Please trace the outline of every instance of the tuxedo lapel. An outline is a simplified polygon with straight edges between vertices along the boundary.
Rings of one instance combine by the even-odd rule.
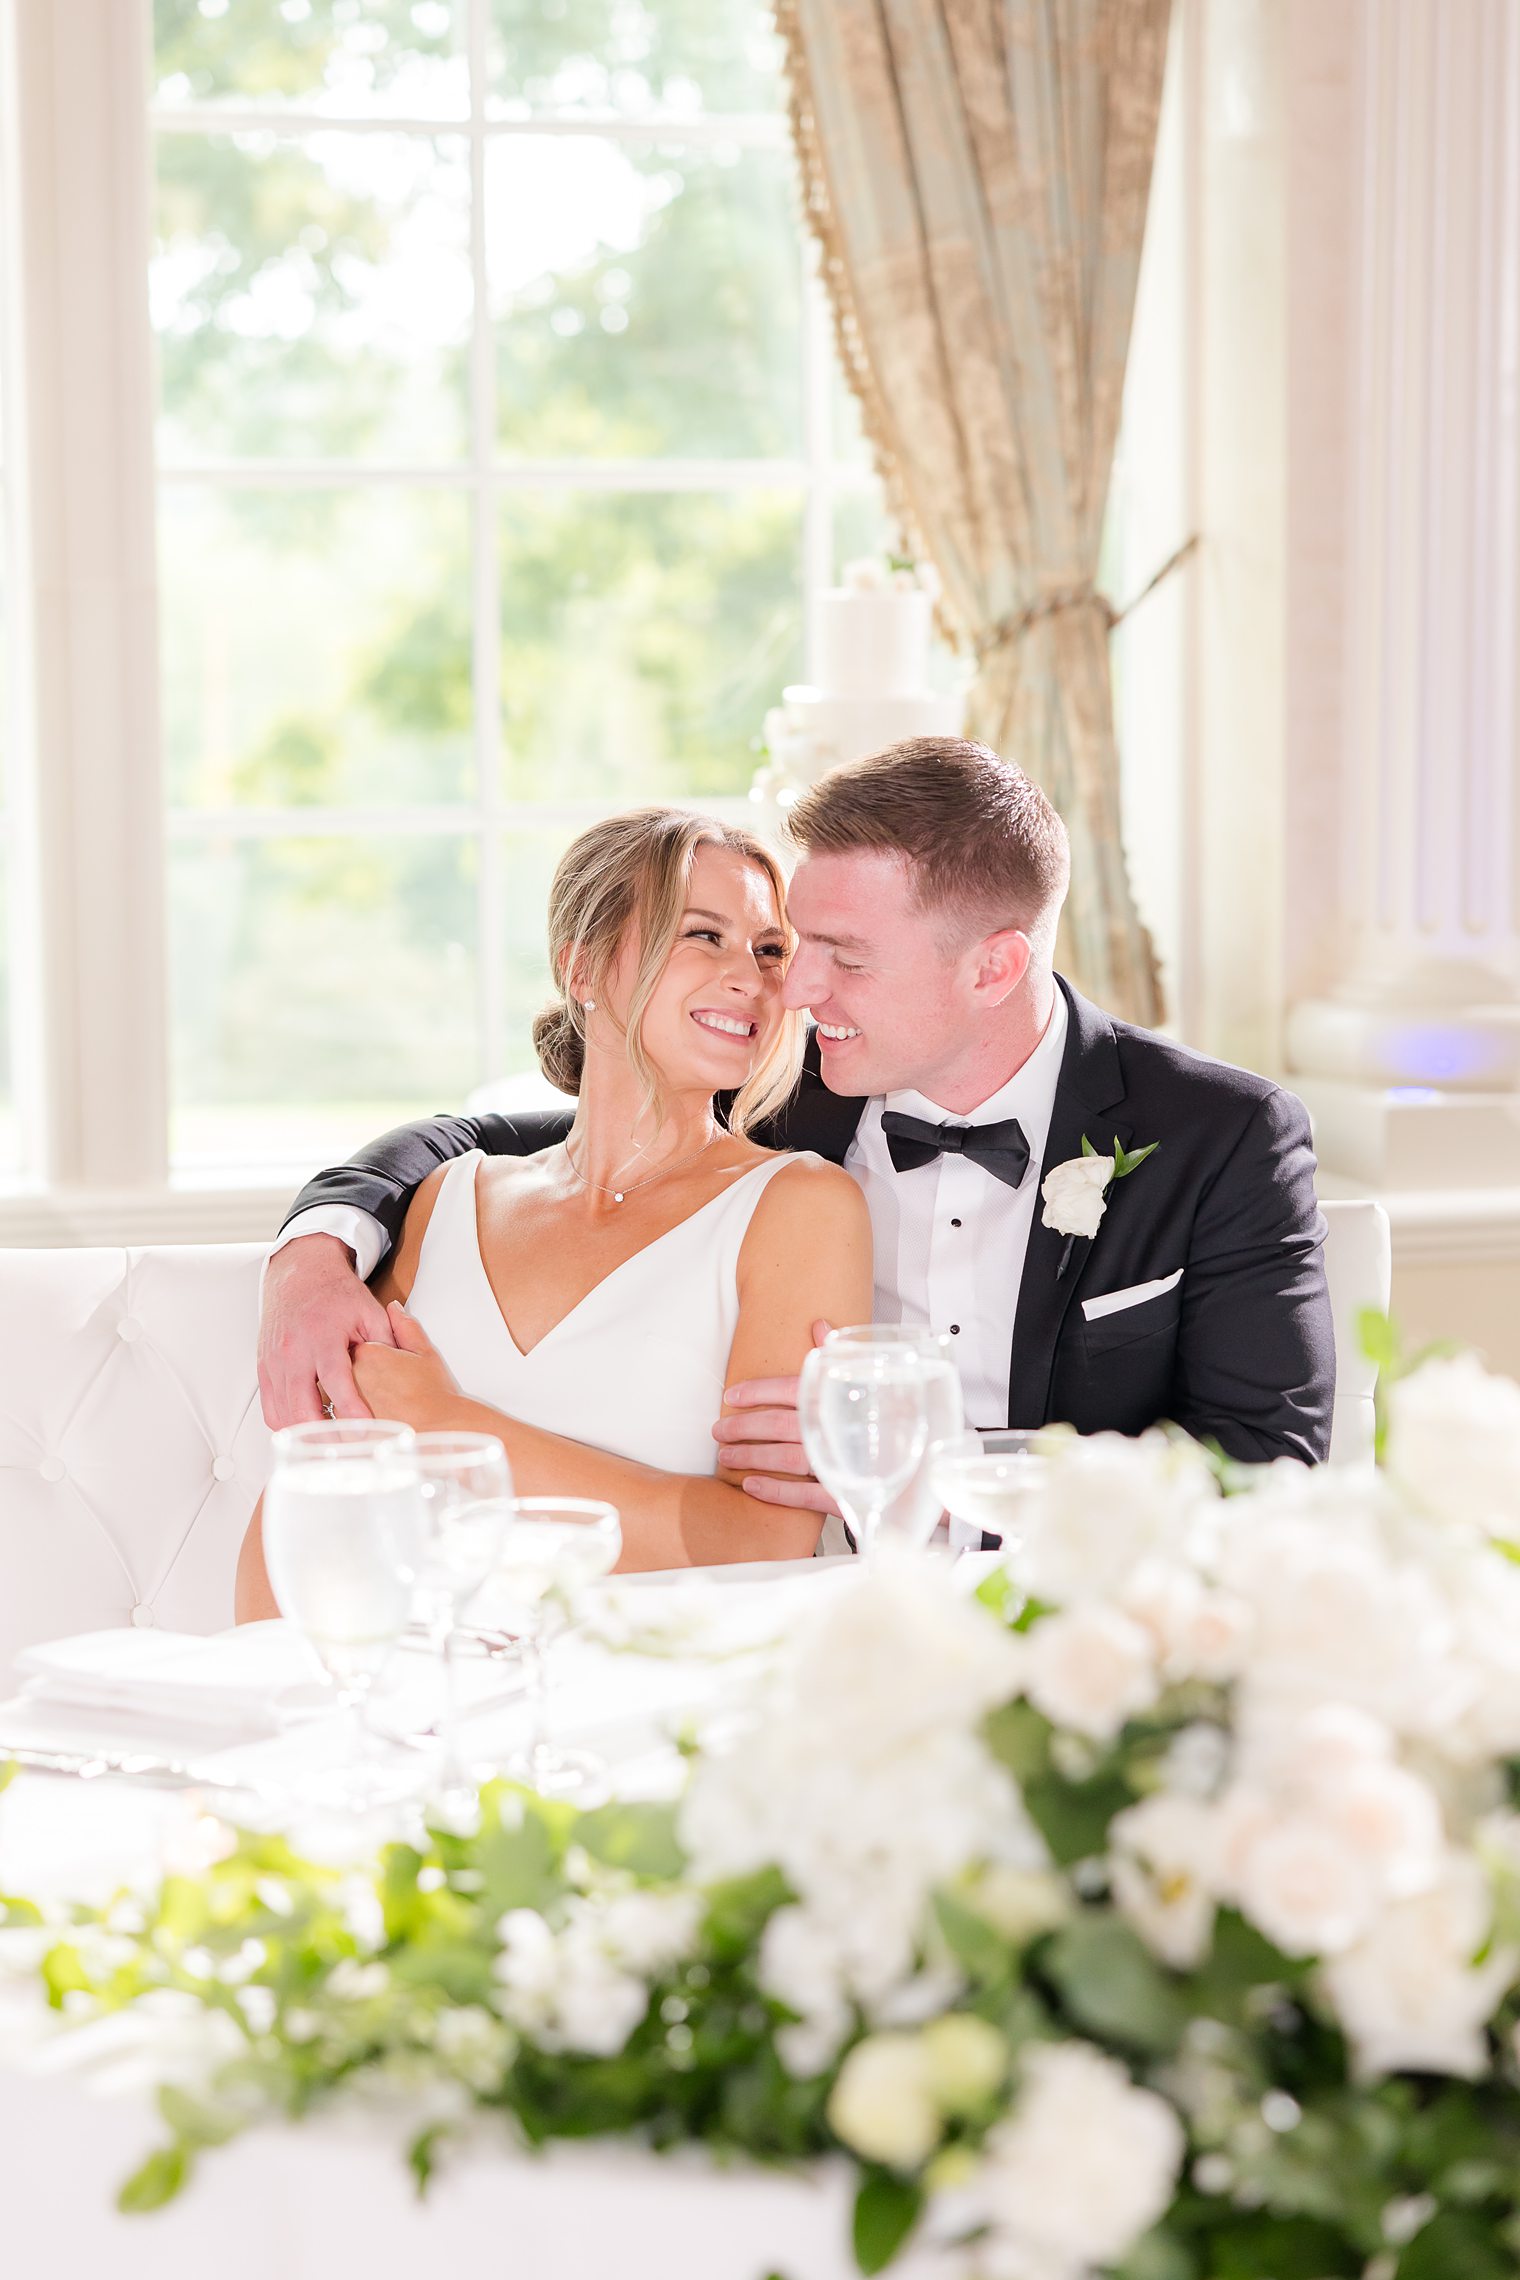
[[[1098,1152],[1112,1154],[1115,1139],[1127,1146],[1133,1128],[1116,1117],[1126,1092],[1113,1029],[1107,1017],[1056,976],[1068,1004],[1068,1031],[1043,1162],[1028,1173],[1040,1183],[1055,1165],[1081,1155],[1084,1133]],[[1091,1245],[1087,1240],[1076,1241],[1064,1276],[1060,1269],[1069,1238],[1043,1225],[1043,1205],[1037,1200],[1015,1311],[1009,1384],[1009,1427],[1032,1428],[1046,1423],[1056,1344]]]

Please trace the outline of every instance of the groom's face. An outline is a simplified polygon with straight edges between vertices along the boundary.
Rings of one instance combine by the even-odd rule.
[[[792,1008],[809,1008],[817,1024],[822,1073],[830,1089],[844,1095],[869,1095],[910,1088],[936,1099],[935,1079],[961,1062],[976,1009],[969,976],[974,962],[955,948],[943,913],[928,914],[916,906],[910,867],[904,859],[877,851],[805,856],[797,866],[788,895],[788,913],[799,940],[786,976],[785,1001]]]

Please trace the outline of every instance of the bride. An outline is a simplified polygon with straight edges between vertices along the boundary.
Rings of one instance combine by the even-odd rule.
[[[601,1497],[620,1509],[626,1569],[803,1556],[815,1549],[818,1515],[761,1502],[714,1473],[712,1426],[728,1384],[798,1372],[817,1320],[868,1319],[873,1288],[867,1205],[850,1175],[816,1156],[762,1150],[744,1134],[791,1093],[801,1054],[800,1018],[781,1004],[789,946],[782,874],[770,853],[746,832],[682,810],[646,807],[592,825],[566,851],[549,892],[549,947],[556,999],[533,1025],[542,1070],[578,1103],[566,1141],[524,1158],[466,1154],[431,1174],[413,1197],[398,1247],[375,1285],[389,1307],[397,1344],[360,1347],[354,1377],[373,1414],[425,1429],[488,1429],[505,1443],[517,1493]],[[238,1620],[274,1614],[256,1511],[238,1561]],[[717,1093],[736,1094],[725,1125],[714,1104]]]

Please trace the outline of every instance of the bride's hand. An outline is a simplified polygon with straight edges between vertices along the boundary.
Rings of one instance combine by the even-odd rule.
[[[451,1406],[462,1399],[461,1389],[419,1323],[396,1301],[387,1308],[396,1346],[363,1343],[354,1350],[354,1378],[373,1417],[409,1424],[418,1430],[434,1429],[443,1423]]]

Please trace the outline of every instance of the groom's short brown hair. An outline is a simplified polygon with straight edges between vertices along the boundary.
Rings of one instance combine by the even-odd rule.
[[[1014,925],[1029,933],[1047,956],[1053,946],[1055,922],[1069,882],[1070,859],[1066,827],[1046,796],[1019,767],[977,742],[924,736],[899,742],[870,757],[836,767],[803,793],[787,817],[786,832],[805,856],[870,851],[897,855],[911,865],[919,907],[965,919],[984,932]]]

